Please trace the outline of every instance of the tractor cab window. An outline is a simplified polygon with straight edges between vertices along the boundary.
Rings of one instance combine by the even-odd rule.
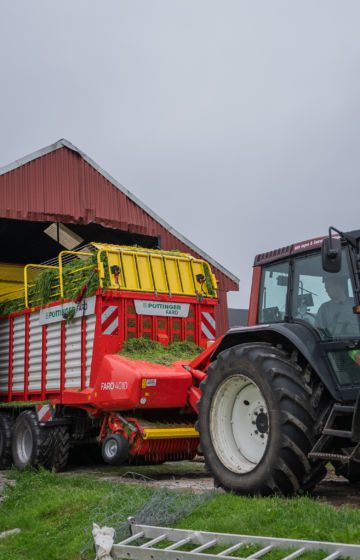
[[[350,276],[346,253],[344,252],[342,260],[342,267],[340,273],[327,273],[323,270],[320,252],[304,257],[296,258],[294,264],[294,274],[292,308],[293,319],[304,321],[317,329],[321,337],[326,340],[351,337],[360,335],[358,316],[353,313],[354,297]]]
[[[284,321],[286,312],[286,307],[288,287],[288,281],[289,267],[288,262],[283,262],[263,268],[260,300],[259,319],[259,323],[267,323]]]

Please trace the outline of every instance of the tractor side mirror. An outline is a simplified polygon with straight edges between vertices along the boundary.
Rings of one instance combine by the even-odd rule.
[[[324,271],[331,273],[338,273],[341,269],[341,258],[342,254],[341,249],[341,240],[329,237],[324,239],[322,243],[321,253],[322,255],[322,267]]]

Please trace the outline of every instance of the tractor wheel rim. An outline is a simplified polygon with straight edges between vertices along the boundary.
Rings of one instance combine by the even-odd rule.
[[[19,434],[17,449],[18,455],[20,459],[23,464],[30,463],[32,453],[33,449],[33,437],[31,429],[26,425],[21,431],[20,436]]]
[[[242,474],[252,471],[260,462],[264,455],[267,446],[269,435],[269,422],[268,411],[265,399],[258,385],[244,375],[239,374],[230,377],[220,384],[215,393],[210,411],[210,424],[212,441],[216,454],[223,465],[231,471],[238,474]]]
[[[118,448],[117,442],[115,440],[111,439],[112,440],[108,440],[105,444],[105,453],[107,457],[112,458],[116,456]]]

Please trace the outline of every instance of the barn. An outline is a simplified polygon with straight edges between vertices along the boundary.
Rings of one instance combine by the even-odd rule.
[[[71,250],[92,241],[129,245],[135,244],[149,248],[161,248],[167,250],[179,250],[207,260],[212,266],[219,284],[219,304],[216,314],[217,335],[221,334],[228,328],[227,291],[238,291],[239,279],[173,228],[98,165],[87,155],[64,138],[53,144],[28,155],[0,169],[0,229],[1,235],[0,262],[19,264],[43,262],[53,257],[64,248]]]

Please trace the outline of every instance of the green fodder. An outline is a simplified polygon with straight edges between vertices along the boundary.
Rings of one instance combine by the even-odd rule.
[[[120,355],[136,360],[143,360],[164,365],[170,365],[176,361],[182,360],[189,361],[195,358],[203,349],[192,342],[188,341],[174,342],[166,346],[152,340],[143,338],[135,338],[124,342]]]
[[[59,280],[58,271],[55,269],[47,269],[40,273],[37,277],[35,281],[29,290],[29,305],[43,305],[47,303],[56,297],[56,293],[59,292]]]
[[[215,297],[216,293],[211,274],[210,268],[208,264],[204,262],[204,269],[205,281],[207,288],[208,293],[210,297]]]
[[[24,309],[24,298],[19,298],[17,299],[4,301],[0,303],[0,316],[7,315]]]
[[[97,252],[89,257],[85,258],[76,257],[63,266],[63,291],[65,299],[75,299],[80,292],[84,285],[88,285],[83,297],[89,297],[94,295],[99,285],[99,275],[97,269]],[[29,307],[41,306],[60,299],[60,286],[59,273],[57,269],[45,269],[38,274],[34,282],[29,285],[28,294]],[[22,311],[25,306],[24,298],[19,298],[15,300],[4,301],[0,303],[0,315],[4,315],[18,311]],[[107,256],[103,252],[101,259],[104,265],[105,275],[102,283],[105,290],[109,285],[109,273],[107,263]]]

